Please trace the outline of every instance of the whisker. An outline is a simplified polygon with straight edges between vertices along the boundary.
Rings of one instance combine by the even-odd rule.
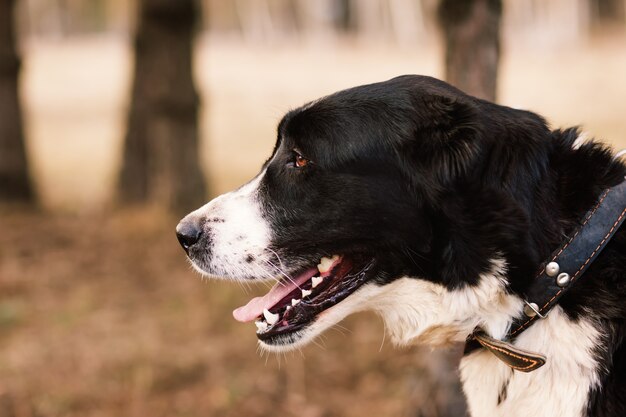
[[[281,272],[272,262],[267,260],[263,260],[266,264],[272,267],[272,268]],[[273,280],[277,282],[280,282],[280,279],[277,278],[269,272],[267,272],[267,276]]]
[[[383,335],[380,347],[379,348],[379,352],[381,352],[383,348],[385,342],[387,330],[386,328],[386,324],[384,320],[383,321]]]
[[[286,273],[280,268],[278,267],[270,261],[268,260],[264,260],[264,261],[273,267],[282,275],[296,287],[296,288],[301,289],[301,287]]]
[[[415,251],[409,247],[405,247],[406,250],[415,255],[422,260],[427,260],[427,258],[426,256]]]
[[[352,333],[352,330],[340,324],[336,324],[332,327],[338,328],[348,333]]]
[[[270,248],[267,249],[274,254],[279,262],[281,270],[282,269],[284,269],[284,266],[282,261],[280,257],[277,253],[277,252]]]
[[[423,270],[413,257],[412,258],[411,253],[415,255],[419,258],[423,260],[428,260],[425,256],[418,253],[414,251],[407,247],[405,247],[403,252],[407,255],[413,264],[413,265],[419,269],[422,274]]]
[[[320,336],[316,339],[313,339],[311,342],[323,350],[327,350],[326,346],[324,344],[324,338]]]
[[[347,335],[342,329],[338,328],[337,328],[333,326],[330,330],[334,331],[340,334],[341,336],[346,337]]]
[[[268,271],[260,265],[256,263],[256,268],[260,271],[261,275],[263,275],[268,278],[277,282],[279,282],[280,281]],[[261,281],[263,285],[264,285],[269,288],[273,287],[272,286],[269,282],[265,281]]]
[[[280,267],[278,267],[270,261],[267,261],[283,275],[288,278],[291,282],[299,288],[301,288],[300,287],[296,285],[292,278],[285,272],[285,268],[282,260],[278,254],[277,253],[277,252],[270,248],[267,249],[272,252],[277,259],[280,265]]]

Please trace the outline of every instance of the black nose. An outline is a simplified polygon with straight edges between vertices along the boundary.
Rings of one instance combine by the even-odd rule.
[[[176,226],[176,233],[178,240],[183,248],[187,253],[192,246],[197,243],[201,236],[202,232],[201,225],[199,221],[193,218],[185,218]]]

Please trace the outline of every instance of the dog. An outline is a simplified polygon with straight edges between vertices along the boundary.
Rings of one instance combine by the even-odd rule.
[[[350,314],[371,309],[380,315],[392,340],[400,346],[414,343],[442,346],[465,341],[477,327],[496,341],[505,337],[515,319],[524,313],[524,298],[541,262],[579,226],[581,219],[605,189],[623,182],[626,169],[607,147],[580,134],[578,129],[551,130],[540,115],[474,98],[438,79],[410,74],[382,82],[352,88],[332,94],[287,113],[278,125],[276,146],[257,176],[237,190],[220,196],[185,217],[177,226],[177,236],[193,266],[204,275],[242,281],[276,280],[273,289],[232,312],[239,322],[256,322],[259,345],[272,352],[299,348]],[[471,416],[626,417],[626,232],[621,227],[604,250],[551,311],[510,342],[513,347],[543,354],[547,364],[532,373],[516,372],[484,348],[471,351],[461,360],[460,373]]]

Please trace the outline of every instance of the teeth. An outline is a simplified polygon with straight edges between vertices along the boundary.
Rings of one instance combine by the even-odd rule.
[[[287,306],[285,311],[289,311],[292,307],[288,305],[289,306]]]
[[[302,290],[302,298],[306,297],[310,295],[311,295],[312,291],[308,290]]]
[[[268,324],[264,321],[259,320],[255,322],[255,323],[258,332],[263,332],[268,328]]]
[[[278,320],[280,316],[278,315],[280,314],[274,314],[269,311],[270,310],[264,309],[263,311],[263,315],[266,321],[269,325],[274,325]]]
[[[292,299],[291,302],[292,307],[298,305],[296,304],[300,303],[301,300]]]
[[[321,277],[314,277],[311,279],[312,283],[312,288],[316,288],[323,280],[325,278]]]
[[[332,265],[339,257],[338,255],[333,255],[332,258],[324,257],[321,258],[320,262],[317,266],[318,269],[320,273],[323,273],[328,272]]]

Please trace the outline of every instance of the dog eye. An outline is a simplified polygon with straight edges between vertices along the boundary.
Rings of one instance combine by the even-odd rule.
[[[305,158],[300,154],[296,151],[294,151],[294,158],[293,162],[294,166],[298,168],[302,168],[308,165],[310,162],[309,160]]]
[[[309,161],[300,155],[298,154],[296,154],[295,159],[295,166],[300,168],[305,166],[308,165]]]

